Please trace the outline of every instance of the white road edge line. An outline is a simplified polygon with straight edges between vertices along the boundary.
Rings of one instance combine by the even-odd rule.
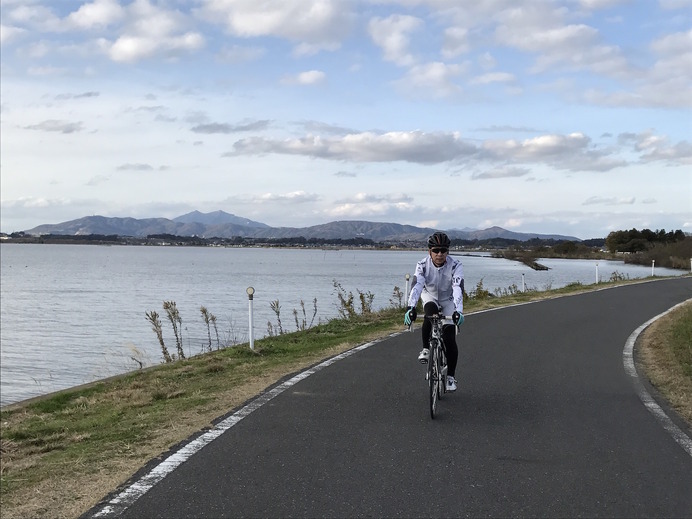
[[[360,345],[328,359],[296,375],[256,398],[230,416],[218,423],[211,429],[184,446],[164,460],[150,471],[121,492],[106,503],[101,510],[91,516],[95,518],[116,517],[154,486],[190,457],[256,410],[283,392],[302,380],[339,360],[343,359],[391,337],[399,335],[404,332],[397,332],[386,337]]]
[[[692,439],[683,430],[678,427],[655,401],[646,389],[644,385],[641,381],[634,362],[634,347],[637,339],[642,332],[655,321],[692,300],[692,298],[678,304],[666,311],[654,317],[637,328],[629,337],[626,342],[623,352],[623,362],[626,373],[631,377],[638,395],[646,408],[650,411],[663,427],[684,450],[692,457]]]

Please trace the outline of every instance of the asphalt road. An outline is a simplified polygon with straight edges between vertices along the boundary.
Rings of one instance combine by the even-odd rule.
[[[623,349],[632,332],[648,320],[692,296],[692,277],[631,285],[469,315],[457,338],[460,345],[459,390],[442,398],[435,421],[430,419],[423,367],[416,360],[420,345],[420,330],[390,337],[329,365],[281,391],[194,454],[127,506],[116,499],[91,511],[105,517],[154,518],[303,517],[692,517],[692,456],[664,428],[642,402],[633,379],[623,367]],[[676,422],[688,436],[691,430]]]

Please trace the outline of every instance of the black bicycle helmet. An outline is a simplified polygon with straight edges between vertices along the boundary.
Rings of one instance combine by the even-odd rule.
[[[449,248],[451,242],[448,236],[443,232],[437,232],[433,233],[428,240],[428,248],[441,247],[445,248]]]

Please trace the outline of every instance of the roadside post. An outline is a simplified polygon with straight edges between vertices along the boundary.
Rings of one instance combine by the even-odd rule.
[[[405,302],[409,301],[408,300],[409,292],[409,288],[410,274],[407,273],[405,276],[406,284],[405,295]]]
[[[253,320],[254,322],[253,315],[253,298],[255,290],[251,285],[245,290],[248,296],[249,304],[249,341],[250,349],[254,351],[254,345]]]
[[[597,285],[600,281],[599,272],[599,265],[600,264],[596,263],[596,283]]]
[[[652,265],[651,276],[654,277],[655,273],[654,275],[655,260],[652,260]]]
[[[522,292],[524,292],[526,291],[525,286],[525,275],[526,274],[522,273]]]

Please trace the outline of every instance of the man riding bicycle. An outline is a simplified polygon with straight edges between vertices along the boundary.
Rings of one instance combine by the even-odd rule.
[[[417,316],[416,307],[418,300],[422,299],[425,316],[422,326],[422,334],[423,348],[418,357],[421,363],[427,363],[429,356],[429,342],[432,326],[427,316],[439,313],[452,316],[453,324],[445,324],[443,328],[443,336],[448,364],[447,391],[456,391],[457,385],[454,377],[458,358],[458,349],[455,338],[456,326],[460,326],[464,321],[463,310],[463,292],[464,280],[461,262],[448,255],[451,240],[444,232],[436,232],[428,238],[428,255],[417,263],[415,271],[415,283],[410,293],[404,323],[410,326]]]

